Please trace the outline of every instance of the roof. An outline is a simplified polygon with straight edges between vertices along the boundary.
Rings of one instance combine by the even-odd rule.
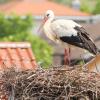
[[[29,43],[19,42],[0,42],[0,70],[1,70],[5,68],[9,68],[13,67],[17,70],[21,70],[34,69],[36,67],[36,63],[35,58],[33,54],[31,49],[31,45]]]
[[[39,16],[43,14],[46,10],[50,9],[54,11],[57,16],[88,16],[91,14],[86,13],[70,8],[70,7],[55,3],[50,1],[44,0],[45,1],[35,2],[38,0],[15,0],[17,1],[13,1],[5,4],[1,4],[0,7],[0,11],[5,13],[6,14],[17,13],[15,14],[22,15],[31,14],[35,16]]]

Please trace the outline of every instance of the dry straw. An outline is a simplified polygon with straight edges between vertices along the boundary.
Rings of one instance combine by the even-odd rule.
[[[7,95],[9,100],[100,100],[100,75],[97,73],[89,72],[85,70],[84,71],[79,67],[74,68],[70,68],[63,66],[58,66],[60,67],[56,67],[45,70],[39,68],[34,71],[30,70],[17,72],[13,69],[9,69],[3,72],[1,78],[3,82],[1,92],[6,92],[5,94]]]

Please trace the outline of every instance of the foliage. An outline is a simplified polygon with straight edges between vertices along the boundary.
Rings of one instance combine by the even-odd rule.
[[[51,56],[52,54],[52,50],[51,46],[50,46],[43,40],[37,36],[36,36],[32,34],[31,33],[31,29],[33,26],[33,18],[29,15],[28,15],[24,18],[18,17],[20,16],[12,15],[12,17],[6,17],[2,14],[0,14],[0,41],[18,41],[16,42],[26,41],[30,42],[32,46],[32,49],[36,57],[37,61],[42,62],[43,62],[43,63],[45,66],[51,63],[52,56]]]
[[[95,2],[97,1],[91,0],[81,0],[81,11],[89,13],[92,13],[95,6]]]
[[[66,5],[70,5],[71,4],[71,0],[51,0],[58,3],[60,3]]]
[[[13,0],[0,0],[0,3],[5,3]]]
[[[88,0],[86,3],[86,0],[84,1],[82,1],[81,8],[80,7],[81,11],[86,12],[88,12],[89,14],[90,10],[88,4],[89,4]]]
[[[100,0],[80,0],[81,4],[81,6],[80,10],[84,12],[96,14],[99,14],[100,12],[100,5],[99,7],[100,3]],[[56,3],[61,3],[62,4],[71,6],[71,4],[72,0],[52,0],[53,1],[58,2]],[[96,7],[95,5],[96,3]],[[50,0],[50,1],[51,1],[51,0]]]
[[[97,1],[94,11],[93,9],[93,14],[100,14],[100,0],[97,0]]]

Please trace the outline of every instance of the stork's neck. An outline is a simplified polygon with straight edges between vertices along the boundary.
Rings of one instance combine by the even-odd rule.
[[[51,24],[53,20],[53,18],[49,18],[45,23],[44,26],[49,29]]]
[[[54,41],[55,41],[55,39],[53,33],[51,29],[51,24],[53,20],[54,19],[49,18],[51,19],[48,19],[45,23],[43,28],[44,32],[48,38]]]
[[[50,24],[52,23],[53,19],[54,18],[50,18],[45,22],[44,26],[44,30],[50,29]]]
[[[55,18],[49,18],[47,21],[51,23],[54,19]]]

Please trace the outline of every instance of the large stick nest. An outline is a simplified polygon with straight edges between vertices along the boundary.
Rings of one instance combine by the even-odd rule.
[[[89,72],[85,70],[84,72],[80,67],[76,68],[66,68],[61,66],[61,68],[53,68],[46,70],[40,69],[34,70],[20,71],[18,72],[13,69],[9,69],[5,71],[1,74],[1,79],[3,83],[1,86],[1,92],[6,92],[6,95],[8,95],[9,100],[100,100],[100,75],[97,73]]]

